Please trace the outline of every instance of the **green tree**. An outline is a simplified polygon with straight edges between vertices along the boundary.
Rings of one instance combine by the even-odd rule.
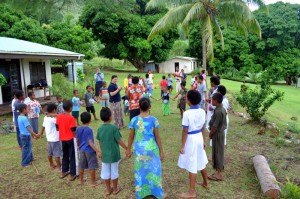
[[[91,29],[95,37],[101,41],[106,46],[101,52],[101,54],[110,59],[115,58],[128,60],[131,63],[142,72],[148,60],[163,61],[168,58],[169,51],[172,47],[173,43],[178,35],[176,28],[165,35],[159,35],[149,42],[147,41],[147,37],[156,21],[164,14],[164,10],[153,10],[150,12],[145,12],[145,6],[148,1],[139,0],[135,1],[127,0],[122,1],[112,0],[91,1],[86,3],[80,21],[83,26]]]
[[[200,26],[199,33],[202,37],[202,50],[203,66],[205,70],[207,65],[206,60],[207,57],[214,58],[213,51],[214,35],[217,35],[223,47],[224,45],[223,34],[219,22],[219,20],[225,24],[229,24],[233,25],[246,34],[249,31],[255,33],[260,37],[261,33],[260,27],[256,19],[247,5],[247,3],[251,3],[261,7],[266,8],[262,0],[249,0],[245,1],[241,0],[184,0],[186,1],[178,0],[151,0],[147,5],[148,10],[165,7],[169,7],[169,11],[155,24],[149,36],[149,39],[162,32],[165,32],[171,28],[180,24],[186,29],[195,21],[200,21]]]
[[[169,58],[171,58],[177,56],[185,56],[187,55],[187,51],[189,48],[189,44],[188,40],[176,40],[174,43],[172,48],[169,53]]]
[[[0,16],[0,33],[3,37],[4,35],[4,33],[10,29],[15,23],[21,20],[26,18],[24,14],[21,12],[15,12],[15,10],[11,7],[5,4],[0,4],[0,11],[1,15]]]

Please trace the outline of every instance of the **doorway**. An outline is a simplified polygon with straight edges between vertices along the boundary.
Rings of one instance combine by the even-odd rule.
[[[4,86],[1,87],[2,91],[3,104],[4,103],[6,103],[11,102],[12,98],[12,94],[13,90],[18,89],[22,89],[21,86],[20,66],[20,63],[18,59],[11,59],[13,60],[5,59],[0,59],[0,73],[6,78],[7,82]]]
[[[174,70],[175,73],[176,71],[177,66],[179,70],[179,62],[175,62],[174,65],[175,65]]]

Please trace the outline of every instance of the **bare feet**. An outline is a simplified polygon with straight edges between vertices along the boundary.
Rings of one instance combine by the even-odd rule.
[[[116,195],[122,191],[122,188],[119,188],[115,191],[113,191],[113,194]]]
[[[209,181],[210,180],[215,181],[222,181],[223,180],[223,176],[216,174],[212,174],[214,175],[208,176]]]
[[[62,172],[60,178],[62,179],[66,177],[68,174],[69,176],[69,172]]]
[[[112,187],[109,192],[107,191],[106,190],[105,196],[107,197],[112,194],[113,190]]]
[[[73,181],[78,177],[75,175],[70,175],[69,179],[67,180],[69,181]]]
[[[58,166],[55,165],[50,165],[51,169],[54,169]]]
[[[208,184],[206,184],[202,182],[203,183],[196,183],[198,184],[206,189],[209,189]]]
[[[90,185],[94,188],[101,184],[99,181],[94,182],[96,183],[94,183]]]
[[[185,192],[187,193],[183,193],[176,195],[180,198],[196,198],[196,193]]]

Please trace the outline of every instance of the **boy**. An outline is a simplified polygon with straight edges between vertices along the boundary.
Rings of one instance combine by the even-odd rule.
[[[199,104],[201,100],[201,96],[198,91],[194,90],[190,90],[187,94],[187,102],[191,109],[184,112],[182,122],[182,142],[178,164],[179,167],[185,169],[189,172],[190,187],[189,192],[177,195],[181,198],[196,198],[196,191],[195,187],[196,183],[197,172],[200,171],[204,182],[200,185],[208,189],[207,176],[206,165],[208,162],[207,156],[205,150],[205,133],[204,129],[205,123],[205,111],[200,108]]]
[[[222,94],[223,98],[222,104],[224,109],[225,109],[227,114],[226,115],[226,128],[224,132],[225,137],[224,138],[224,144],[226,147],[227,142],[226,138],[229,125],[228,108],[229,110],[229,102],[225,95],[226,95],[226,93],[227,91],[225,86],[221,85],[219,85],[217,91],[218,93]]]
[[[80,116],[83,126],[77,128],[76,132],[77,144],[78,147],[80,151],[80,162],[79,167],[80,167],[79,171],[80,185],[84,184],[84,169],[89,169],[89,171],[91,178],[91,187],[95,187],[99,185],[100,184],[96,182],[96,169],[98,168],[98,164],[97,155],[100,159],[101,156],[100,151],[95,147],[94,142],[93,130],[89,127],[89,125],[91,121],[91,114],[87,112],[83,112]]]
[[[127,95],[125,95],[121,98],[123,100],[124,108],[124,113],[125,117],[127,115],[129,115],[129,99]],[[125,93],[126,94],[126,90]]]
[[[39,132],[39,127],[38,129],[39,121],[39,114],[41,110],[44,114],[44,112],[40,104],[35,98],[35,94],[33,92],[29,92],[28,95],[28,96],[30,99],[31,100],[27,103],[28,113],[28,117],[32,128],[34,132]]]
[[[129,112],[130,118],[130,120],[134,117],[140,114],[139,103],[139,101],[142,97],[144,91],[144,87],[140,85],[139,84],[139,77],[135,76],[132,79],[132,83],[134,84],[127,89],[127,95],[129,99],[129,106],[130,114]]]
[[[34,138],[39,138],[42,136],[36,132],[33,131],[26,116],[27,113],[28,115],[27,105],[23,104],[20,104],[18,108],[20,108],[18,110],[20,114],[18,117],[18,125],[20,132],[20,136],[22,144],[22,160],[21,165],[24,167],[29,167],[32,160],[33,161],[34,160],[32,152],[32,145],[31,136]]]
[[[103,81],[102,86],[102,88],[100,90],[100,97],[102,104],[102,108],[104,107],[108,107],[109,99],[109,97],[107,85],[105,81]]]
[[[172,93],[173,87],[173,81],[171,77],[171,74],[168,74],[167,83],[168,81],[168,89],[170,93]]]
[[[160,81],[161,95],[160,94],[161,98],[164,92],[164,89],[168,87],[168,83],[165,76],[162,76],[162,80]]]
[[[101,179],[105,180],[106,188],[107,189],[106,196],[110,195],[111,193],[117,194],[122,190],[118,186],[118,176],[119,178],[118,170],[119,162],[121,158],[119,144],[127,151],[127,147],[124,143],[121,138],[122,137],[117,126],[111,124],[112,118],[112,114],[109,108],[103,108],[100,112],[100,117],[104,124],[98,128],[97,137],[99,141],[100,147],[100,152],[102,156],[102,160]],[[111,179],[113,184],[113,189],[111,189]]]
[[[86,111],[90,113],[90,111],[93,115],[95,120],[99,120],[98,119],[95,114],[95,110],[94,105],[93,105],[95,101],[95,97],[92,92],[92,87],[90,86],[86,86],[86,91],[87,91],[84,96],[83,98],[84,100],[84,106],[86,107]]]
[[[57,98],[57,102],[55,104],[57,107],[56,113],[59,114],[64,113],[63,104],[63,97],[59,95],[55,98]]]
[[[22,90],[18,90],[16,93],[16,99],[14,103],[14,123],[16,127],[17,138],[18,144],[20,149],[22,149],[22,144],[20,136],[20,130],[18,124],[18,116],[20,115],[19,108],[20,105],[23,104],[23,101],[25,98],[24,92]]]
[[[181,89],[180,90],[177,94],[173,99],[174,101],[178,96],[178,101],[177,108],[179,108],[181,116],[182,119],[183,117],[183,113],[185,112],[186,108],[186,93],[187,95],[186,82],[184,81],[179,85],[181,85]]]
[[[77,126],[74,117],[69,114],[72,112],[73,103],[69,100],[66,100],[63,105],[64,111],[64,113],[58,115],[56,121],[56,128],[59,133],[59,140],[61,141],[63,154],[62,165],[61,179],[66,177],[66,176],[70,174],[71,176],[70,175],[69,181],[73,181],[76,179],[77,175],[76,160],[77,160],[76,151],[75,147],[77,146],[74,141],[76,129]]]
[[[224,179],[223,178],[222,172],[224,169],[224,131],[226,128],[226,111],[223,107],[222,105],[223,97],[220,93],[215,93],[212,97],[212,105],[216,107],[213,114],[209,124],[210,129],[209,138],[212,139],[212,159],[213,167],[216,171],[213,175],[209,176],[208,179],[216,181],[220,181]]]
[[[43,135],[44,131],[46,132],[46,136],[48,144],[48,160],[50,164],[50,167],[53,169],[57,167],[58,170],[61,171],[61,165],[60,158],[62,157],[62,153],[61,144],[59,140],[59,134],[56,129],[56,118],[52,116],[57,114],[56,113],[57,108],[55,104],[49,104],[47,107],[47,113],[48,113],[44,118],[42,131],[41,129],[41,135]],[[53,162],[53,156],[55,158],[56,166]]]
[[[74,90],[73,92],[74,96],[72,99],[73,107],[72,111],[72,115],[76,120],[78,126],[79,123],[79,118],[78,120],[79,116],[80,106],[81,100],[80,102],[79,94],[78,90]]]
[[[197,89],[201,96],[201,101],[199,105],[200,105],[200,109],[201,107],[203,110],[207,110],[205,108],[206,98],[207,100],[206,94],[207,96],[207,90],[206,85],[203,80],[203,76],[201,74],[199,77],[198,75],[197,81],[198,79]]]
[[[145,82],[146,87],[148,90],[150,95],[152,95],[153,91],[153,84],[152,84],[148,73],[144,76],[146,77]]]

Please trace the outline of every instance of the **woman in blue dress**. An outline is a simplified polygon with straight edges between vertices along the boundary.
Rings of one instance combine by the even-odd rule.
[[[142,98],[139,102],[140,110],[140,115],[133,118],[132,119],[129,125],[130,131],[128,142],[128,149],[126,152],[127,157],[131,157],[131,148],[133,144],[134,156],[134,170],[135,180],[136,198],[141,199],[148,196],[154,196],[159,199],[163,199],[162,178],[162,173],[161,162],[164,158],[164,154],[159,134],[158,129],[160,125],[158,121],[155,117],[149,115],[150,104],[150,100],[146,98]]]

